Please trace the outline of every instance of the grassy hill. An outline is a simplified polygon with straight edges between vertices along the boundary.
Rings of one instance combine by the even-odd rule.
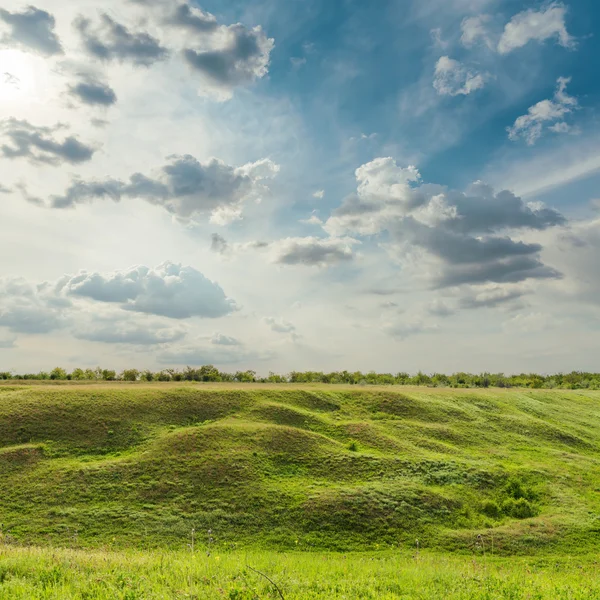
[[[0,519],[4,541],[110,549],[187,548],[193,536],[197,547],[314,550],[375,550],[395,547],[414,548],[418,538],[420,548],[469,552],[481,544],[497,553],[590,553],[600,548],[600,392],[553,390],[477,390],[340,386],[157,384],[0,385]]]

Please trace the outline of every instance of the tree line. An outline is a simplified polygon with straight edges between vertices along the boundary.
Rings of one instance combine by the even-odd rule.
[[[542,375],[534,373],[506,375],[502,373],[488,373],[476,374],[459,372],[449,375],[439,373],[427,374],[420,372],[416,374],[401,372],[395,374],[389,373],[338,371],[328,373],[317,371],[292,372],[283,375],[270,372],[267,377],[260,377],[254,370],[238,371],[231,373],[221,371],[212,365],[205,365],[197,368],[189,367],[181,370],[167,369],[155,372],[148,370],[126,369],[121,372],[107,369],[85,369],[77,368],[69,372],[62,368],[58,367],[48,372],[18,374],[8,371],[0,372],[0,380],[59,380],[88,381],[147,381],[176,381],[215,382],[302,383],[369,385],[408,385],[463,388],[485,388],[489,387],[506,388],[512,387],[533,388],[595,389],[600,389],[600,373],[577,372]]]

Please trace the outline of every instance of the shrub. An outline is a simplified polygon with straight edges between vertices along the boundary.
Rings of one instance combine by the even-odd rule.
[[[525,498],[522,497],[516,500],[512,498],[510,498],[504,501],[502,505],[502,512],[506,515],[518,519],[526,519],[535,516],[537,512],[534,506]]]
[[[353,452],[359,451],[358,450],[358,445],[356,441],[352,441],[348,444],[347,449]]]
[[[501,510],[499,506],[496,502],[489,500],[482,503],[481,512],[487,516],[491,518],[498,519],[501,515]]]

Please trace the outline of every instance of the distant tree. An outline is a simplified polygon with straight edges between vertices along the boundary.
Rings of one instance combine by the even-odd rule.
[[[50,375],[50,379],[53,380],[66,380],[67,378],[67,373],[65,369],[59,367],[55,367],[51,372]]]
[[[139,371],[136,369],[127,369],[122,372],[122,373],[120,377],[122,380],[127,381],[137,381],[137,380],[139,376]]]
[[[149,381],[147,382],[153,381],[154,377],[154,373],[150,370],[146,370],[141,374],[140,379],[143,381]]]
[[[110,370],[104,369],[106,370],[102,370],[102,378],[103,380],[112,381],[116,380],[116,371],[112,370]]]

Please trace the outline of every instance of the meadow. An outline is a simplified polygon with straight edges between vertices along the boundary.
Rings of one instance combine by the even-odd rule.
[[[596,556],[600,547],[600,392],[591,390],[533,389],[469,389],[377,386],[162,383],[15,384],[8,381],[0,387],[0,598],[278,598],[277,590],[256,568],[278,584],[287,598],[600,598]]]

